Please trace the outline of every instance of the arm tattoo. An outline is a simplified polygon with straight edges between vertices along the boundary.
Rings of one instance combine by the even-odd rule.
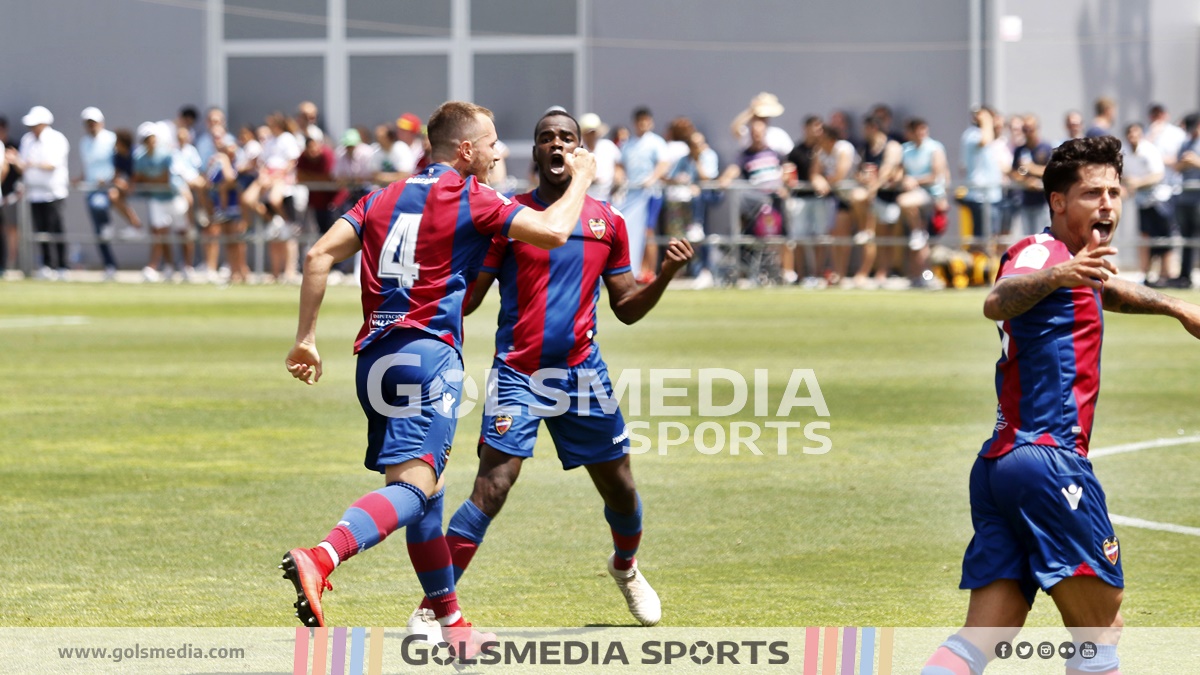
[[[1104,310],[1132,314],[1169,314],[1173,299],[1147,287],[1131,283],[1110,280],[1105,286],[1102,297]]]
[[[1009,278],[996,285],[992,291],[994,309],[1006,319],[1018,316],[1028,311],[1053,292],[1057,288],[1053,282],[1048,270],[1042,272]]]

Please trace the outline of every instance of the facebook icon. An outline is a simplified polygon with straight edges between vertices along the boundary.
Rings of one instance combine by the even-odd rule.
[[[1012,654],[1012,645],[1008,642],[999,642],[995,648],[995,653],[998,658],[1003,659],[1009,658]]]

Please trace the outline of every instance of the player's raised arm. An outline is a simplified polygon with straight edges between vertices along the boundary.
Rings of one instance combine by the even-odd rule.
[[[1169,316],[1177,319],[1192,336],[1200,339],[1200,306],[1160,293],[1150,288],[1120,279],[1113,278],[1105,285],[1102,296],[1104,310],[1132,314],[1148,314]]]
[[[339,218],[329,231],[314,244],[305,257],[296,340],[286,359],[286,367],[293,377],[311,385],[319,380],[322,372],[321,361],[315,345],[315,334],[317,318],[326,289],[328,275],[333,265],[351,256],[361,248],[361,242],[352,224],[346,218]]]
[[[618,320],[627,325],[633,324],[641,319],[656,305],[671,280],[692,258],[694,253],[690,243],[685,240],[672,239],[668,245],[660,274],[648,285],[638,288],[631,271],[604,277],[610,300],[610,306]]]
[[[510,237],[547,250],[564,245],[577,225],[588,189],[594,179],[596,166],[594,156],[584,148],[577,148],[573,154],[563,154],[564,169],[573,177],[564,195],[544,210],[522,209],[514,218],[508,233]]]
[[[1075,255],[1072,259],[1038,272],[1000,279],[990,293],[984,303],[984,315],[992,321],[1004,321],[1023,314],[1058,288],[1073,288],[1085,285],[1097,289],[1103,289],[1106,282],[1110,281],[1117,272],[1117,268],[1106,256],[1116,255],[1117,250],[1110,246],[1101,245],[1101,235],[1094,231],[1092,241]]]

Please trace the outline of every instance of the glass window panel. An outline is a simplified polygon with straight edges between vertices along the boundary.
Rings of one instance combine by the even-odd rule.
[[[302,39],[323,38],[327,36],[327,0],[224,0],[224,35],[226,39]]]
[[[577,35],[577,6],[576,0],[472,0],[471,5],[471,31],[473,35]]]
[[[322,105],[325,97],[323,56],[305,57],[232,57],[228,59],[228,116],[231,129],[236,129],[242,125],[260,126],[268,114],[277,111],[293,116],[299,103],[306,100]]]
[[[574,105],[574,81],[575,75],[574,54],[477,54],[474,61],[474,81],[475,101],[494,111],[497,130],[501,139],[532,139],[534,125],[543,112],[552,105],[559,105],[571,110]]]
[[[383,123],[393,123],[402,113],[413,112],[426,121],[437,106],[448,98],[448,57],[440,55],[395,55],[375,56],[350,56],[350,74],[349,91],[350,95],[349,118],[352,125],[371,127]]]
[[[397,37],[448,37],[450,33],[451,0],[346,0],[346,12],[347,36],[376,38]]]

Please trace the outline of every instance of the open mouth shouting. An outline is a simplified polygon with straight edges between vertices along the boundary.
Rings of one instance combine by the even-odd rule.
[[[1110,242],[1115,226],[1113,220],[1109,219],[1105,220],[1099,220],[1092,223],[1091,230],[1099,234],[1101,244],[1106,244]]]
[[[553,175],[562,175],[565,171],[565,161],[561,151],[556,151],[549,157],[549,172]]]

